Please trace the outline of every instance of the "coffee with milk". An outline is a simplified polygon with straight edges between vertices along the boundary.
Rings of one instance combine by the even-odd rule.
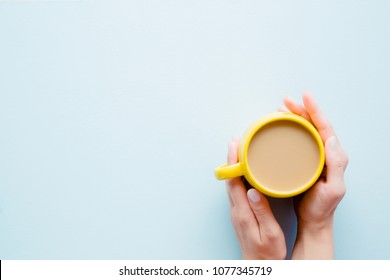
[[[304,127],[292,121],[280,120],[268,124],[260,128],[254,135],[250,141],[247,155],[248,167],[253,176],[258,182],[261,185],[279,192],[288,192],[301,187],[311,180],[318,169],[321,162],[318,143],[312,134]]]

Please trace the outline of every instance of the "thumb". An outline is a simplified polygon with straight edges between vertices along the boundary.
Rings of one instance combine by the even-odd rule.
[[[259,224],[260,232],[266,235],[273,234],[277,232],[281,231],[280,227],[274,216],[267,200],[265,196],[255,189],[253,188],[248,190],[247,194],[250,206]]]
[[[325,144],[326,162],[326,169],[327,167],[326,174],[327,180],[338,180],[343,179],[344,173],[348,163],[348,158],[341,145],[336,137],[337,136],[332,136],[327,140]]]

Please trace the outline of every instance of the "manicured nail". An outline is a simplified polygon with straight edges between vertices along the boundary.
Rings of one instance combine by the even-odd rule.
[[[303,95],[306,96],[313,98],[312,93],[311,95],[311,91],[307,90],[305,90]]]
[[[289,102],[291,103],[292,99],[290,96],[286,95],[283,99],[283,101],[284,103]]]
[[[252,188],[253,189],[248,190],[247,195],[248,193],[248,196],[252,203],[258,203],[261,199],[261,197],[257,190],[256,190]]]
[[[231,140],[228,145],[229,150],[234,150],[235,148],[235,142],[232,140]]]
[[[232,141],[236,144],[240,142],[240,136],[239,135],[235,135],[232,137]]]

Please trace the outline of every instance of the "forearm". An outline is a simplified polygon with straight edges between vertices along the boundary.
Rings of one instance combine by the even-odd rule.
[[[324,222],[320,224],[313,225],[309,225],[303,222],[298,222],[298,228],[296,241],[294,247],[292,254],[292,259],[311,260],[328,259],[333,259],[334,255],[333,223],[333,218],[328,221]]]

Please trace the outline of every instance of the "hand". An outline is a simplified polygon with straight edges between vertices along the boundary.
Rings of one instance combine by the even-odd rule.
[[[297,238],[293,252],[292,258],[328,259],[333,258],[333,218],[336,208],[346,192],[346,188],[344,180],[344,173],[348,163],[348,157],[342,148],[331,125],[320,110],[314,99],[309,93],[305,93],[303,97],[303,106],[288,98],[284,98],[284,104],[289,111],[303,117],[312,123],[317,129],[325,146],[325,152],[326,158],[324,172],[317,182],[307,191],[303,195],[299,196],[294,199],[295,209],[298,221],[298,227]]]
[[[265,196],[253,188],[247,190],[241,178],[234,178],[226,181],[227,191],[229,199],[231,211],[231,220],[237,236],[244,259],[284,259],[286,256],[286,245],[284,235],[280,226],[276,220],[272,212]],[[228,164],[233,164],[237,162],[238,158],[238,140],[234,140],[229,144],[228,159]]]

